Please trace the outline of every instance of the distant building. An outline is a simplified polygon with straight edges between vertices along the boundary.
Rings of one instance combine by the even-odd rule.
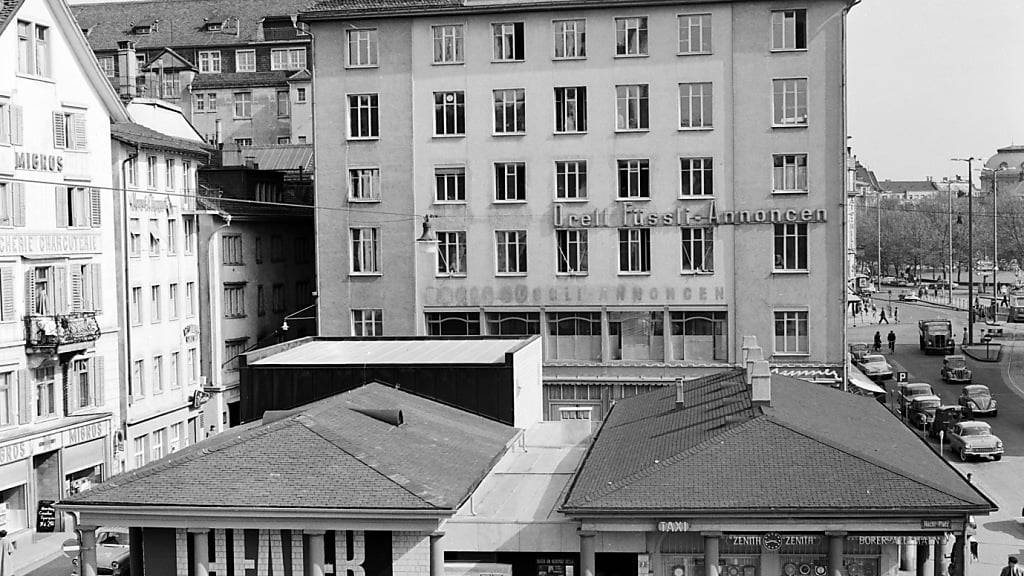
[[[986,161],[980,177],[980,186],[984,194],[991,194],[993,190],[993,173],[997,174],[998,194],[1024,195],[1024,145],[1012,145],[997,150],[997,153]]]
[[[937,195],[940,189],[936,182],[929,178],[929,179],[917,181],[903,181],[885,180],[879,183],[880,192],[881,198],[891,198],[909,201],[916,201]]]

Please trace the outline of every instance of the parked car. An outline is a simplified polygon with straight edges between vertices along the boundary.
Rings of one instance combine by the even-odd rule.
[[[893,276],[882,276],[880,280],[880,284],[887,285],[893,285],[897,282],[897,278]]]
[[[129,574],[129,533],[127,528],[114,527],[110,528],[100,528],[96,534],[96,544],[97,570],[99,574],[109,574],[113,576],[124,576]]]
[[[892,378],[893,372],[891,365],[886,360],[884,356],[879,354],[869,354],[862,357],[856,364],[866,376],[873,380],[883,380]]]
[[[916,292],[912,291],[907,292],[899,293],[898,299],[901,301],[912,302],[916,302],[920,300]]]
[[[965,386],[962,390],[958,400],[958,404],[963,407],[966,418],[970,419],[976,416],[984,415],[997,416],[997,403],[987,386],[981,384]]]
[[[933,421],[931,426],[928,430],[928,436],[932,438],[938,438],[940,432],[944,432],[947,436],[953,426],[964,419],[964,412],[963,407],[956,405],[941,405],[936,409]]]
[[[970,384],[972,380],[972,371],[967,366],[965,357],[962,355],[946,355],[943,360],[943,364],[940,370],[940,375],[944,381],[955,384]]]
[[[949,286],[945,280],[940,280],[933,282],[933,286],[938,288],[941,290],[948,290]],[[956,289],[960,287],[958,283],[952,281],[952,289]]]
[[[954,425],[949,434],[949,442],[951,451],[958,454],[961,460],[965,461],[972,456],[990,458],[997,461],[1001,459],[1004,451],[1002,441],[992,433],[989,424],[972,420],[966,420]]]
[[[912,398],[909,404],[908,415],[908,419],[913,426],[923,430],[928,428],[934,420],[936,410],[941,404],[941,400],[938,396],[932,395],[920,395]]]
[[[907,408],[911,400],[915,397],[926,395],[935,395],[933,389],[930,384],[924,383],[902,383],[898,385],[897,394],[897,404],[901,415],[905,416],[907,413]]]
[[[871,345],[867,343],[853,343],[849,345],[849,349],[851,357],[851,362],[856,363],[860,361],[865,356],[870,353]]]

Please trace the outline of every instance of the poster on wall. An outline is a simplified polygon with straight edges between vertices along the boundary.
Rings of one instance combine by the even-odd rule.
[[[36,528],[36,532],[54,532],[56,525],[56,512],[53,500],[41,500],[38,502]]]

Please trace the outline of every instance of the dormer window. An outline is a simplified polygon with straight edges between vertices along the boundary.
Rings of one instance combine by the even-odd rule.
[[[139,25],[132,28],[132,33],[138,35],[146,35],[151,33],[152,29],[151,25]]]
[[[205,30],[211,32],[218,32],[222,30],[222,22],[208,22],[205,26]]]

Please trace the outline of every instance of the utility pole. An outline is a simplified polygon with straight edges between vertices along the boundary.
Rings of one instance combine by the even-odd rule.
[[[968,273],[968,343],[973,343],[973,327],[975,314],[974,303],[974,297],[973,274],[974,267],[973,258],[973,186],[972,182],[973,168],[973,161],[979,159],[972,157],[966,158],[954,158],[953,161],[962,161],[967,162],[968,166],[968,264],[969,268]]]
[[[947,285],[948,303],[952,305],[952,285],[953,263],[953,241],[952,237],[953,209],[953,201],[952,203],[953,192],[952,181],[949,181],[948,191],[947,189],[948,209],[948,262],[949,266],[946,278]]]
[[[995,322],[998,299],[998,282],[997,280],[999,268],[998,261],[998,210],[997,181],[998,171],[992,170],[993,182],[993,262],[993,295],[992,318]]]
[[[882,274],[881,251],[880,232],[881,228],[880,224],[881,220],[881,196],[879,191],[876,191],[876,237],[877,245],[876,258],[877,272],[876,285],[880,290]]]

